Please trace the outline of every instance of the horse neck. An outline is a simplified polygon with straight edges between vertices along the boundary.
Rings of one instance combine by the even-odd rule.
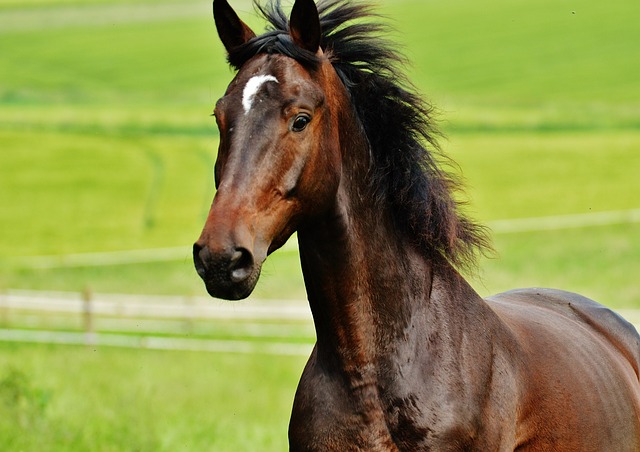
[[[333,210],[301,228],[298,233],[303,274],[317,334],[317,356],[327,364],[342,370],[353,384],[360,385],[359,380],[370,381],[391,358],[407,353],[415,353],[414,335],[424,341],[435,330],[458,328],[458,332],[448,331],[450,337],[459,337],[465,322],[460,321],[465,309],[464,299],[477,296],[464,280],[444,261],[436,263],[428,257],[394,227],[391,211],[374,204],[363,176],[368,170],[369,149],[365,135],[352,132],[362,129],[355,124],[351,127],[344,126],[354,119],[354,114],[340,120],[341,130],[348,131],[340,135],[343,159],[342,175]],[[454,323],[449,319],[453,316],[457,317]]]

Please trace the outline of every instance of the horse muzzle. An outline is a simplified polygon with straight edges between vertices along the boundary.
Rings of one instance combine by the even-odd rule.
[[[207,291],[212,297],[230,300],[239,300],[248,297],[254,289],[260,274],[262,260],[256,261],[253,253],[246,248],[242,247],[231,246],[213,252],[211,247],[201,241],[194,243],[193,252],[194,263],[197,273],[204,281]]]
[[[283,233],[287,231],[286,223],[280,220],[292,216],[284,208],[289,208],[291,204],[287,202],[264,205],[264,197],[268,202],[273,200],[266,196],[254,196],[263,200],[263,204],[257,206],[253,200],[239,194],[262,192],[254,187],[243,187],[228,191],[219,188],[200,236],[193,247],[193,256],[196,271],[203,280],[208,292],[212,297],[230,300],[238,300],[248,297],[255,287],[259,278],[262,266],[272,248],[280,243]]]

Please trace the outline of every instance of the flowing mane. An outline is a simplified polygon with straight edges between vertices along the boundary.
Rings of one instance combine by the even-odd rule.
[[[397,227],[413,240],[420,249],[434,257],[440,255],[459,268],[474,268],[478,254],[491,249],[486,229],[468,218],[461,211],[461,204],[454,195],[462,187],[457,178],[443,168],[451,161],[442,154],[437,142],[439,133],[433,123],[431,106],[423,100],[403,74],[401,68],[406,61],[393,45],[381,37],[389,27],[373,20],[379,18],[368,5],[345,0],[320,0],[317,5],[322,29],[321,47],[349,92],[352,102],[369,142],[372,162],[368,183],[378,205],[389,207]],[[285,54],[312,69],[320,63],[317,56],[295,45],[289,33],[289,22],[279,0],[270,0],[265,6],[254,1],[257,9],[269,23],[267,31],[229,52],[228,61],[237,71],[252,57],[261,53]]]

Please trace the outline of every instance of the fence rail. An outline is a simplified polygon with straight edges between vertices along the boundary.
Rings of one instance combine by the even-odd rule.
[[[63,292],[38,292],[13,290],[0,294],[0,309],[12,309],[42,311],[75,314],[82,314],[88,310],[96,315],[121,317],[191,319],[248,319],[271,320],[311,320],[311,314],[307,302],[302,300],[265,300],[251,299],[240,302],[230,302],[201,297],[177,296],[122,295]]]
[[[86,334],[75,332],[9,329],[0,329],[0,341],[75,345],[102,346],[125,348],[140,348],[156,350],[182,350],[227,353],[267,354],[272,355],[309,356],[312,350],[313,345],[281,342],[258,342],[227,340],[195,339],[185,338],[148,336],[135,336],[99,333],[94,335],[88,342]]]
[[[240,353],[253,353],[287,355],[309,355],[313,341],[313,325],[308,303],[301,300],[261,300],[255,299],[234,303],[202,297],[94,294],[87,290],[81,293],[61,292],[40,292],[12,290],[0,294],[0,341],[44,343],[85,344],[92,347],[99,346]]]
[[[312,319],[307,302],[302,300],[249,300],[242,302],[229,302],[203,297],[93,294],[89,290],[81,293],[61,292],[42,292],[11,290],[0,294],[0,341],[78,344],[155,349],[290,355],[308,355],[313,344],[314,334]],[[640,310],[629,309],[618,311],[638,328],[640,324]],[[65,319],[57,323],[51,320],[61,316]]]

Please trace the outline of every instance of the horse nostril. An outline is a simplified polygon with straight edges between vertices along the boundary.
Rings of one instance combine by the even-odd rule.
[[[208,246],[196,243],[193,247],[193,258],[195,267],[198,274],[204,281],[216,281],[221,284],[236,283],[241,283],[247,280],[251,275],[253,271],[254,261],[252,254],[246,248],[235,248],[230,252],[223,252],[219,254],[212,254]]]
[[[197,243],[195,243],[193,247],[193,254],[194,264],[197,272],[200,277],[204,277],[206,273],[207,266],[206,261],[210,253],[206,247],[202,246]]]
[[[231,257],[229,268],[231,280],[234,282],[242,282],[250,276],[253,266],[253,258],[250,252],[243,248],[236,248]]]

